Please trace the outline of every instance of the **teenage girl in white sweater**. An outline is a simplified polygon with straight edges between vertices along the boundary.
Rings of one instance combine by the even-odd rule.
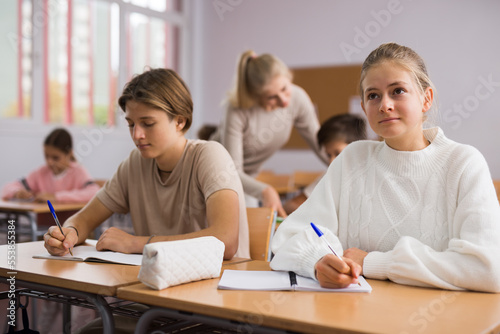
[[[479,291],[500,292],[500,208],[486,161],[479,151],[470,146],[459,144],[445,137],[441,128],[422,129],[426,114],[432,105],[434,90],[422,59],[412,49],[389,42],[380,46],[370,54],[363,64],[360,82],[362,106],[371,127],[384,141],[359,141],[348,146],[330,166],[327,173],[304,204],[282,223],[273,240],[272,249],[275,254],[270,266],[276,270],[290,270],[302,275],[316,278],[324,287],[343,287],[356,282],[359,275],[375,279],[387,279],[401,284],[457,290],[467,289]],[[343,255],[343,261],[334,256],[320,241],[310,226],[310,221],[319,226],[338,253]]]

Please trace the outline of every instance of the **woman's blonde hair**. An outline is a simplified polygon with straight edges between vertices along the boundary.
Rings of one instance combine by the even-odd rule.
[[[370,53],[363,63],[360,77],[359,90],[362,101],[364,101],[363,90],[363,81],[369,69],[384,62],[392,62],[401,66],[409,72],[413,77],[419,89],[420,92],[424,97],[426,89],[430,87],[435,92],[434,86],[429,77],[424,61],[415,51],[408,47],[400,45],[396,43],[386,43],[381,45]]]
[[[193,112],[193,102],[188,88],[184,82],[176,72],[169,69],[158,68],[156,69],[150,69],[141,74],[134,77],[125,87],[118,101],[118,103],[124,112],[126,109],[126,103],[131,100],[165,111],[170,120],[177,116],[182,116],[185,120],[185,124],[182,130],[185,133],[191,127]]]
[[[247,109],[253,107],[258,101],[263,92],[264,87],[275,77],[280,75],[287,76],[291,81],[292,75],[288,67],[278,58],[270,54],[264,54],[257,56],[251,49],[243,53],[240,57],[237,65],[236,82],[234,89],[229,94],[229,102],[233,107],[241,109]]]

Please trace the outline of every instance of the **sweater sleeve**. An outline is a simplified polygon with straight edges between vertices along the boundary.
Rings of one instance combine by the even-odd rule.
[[[14,181],[5,185],[2,189],[2,199],[6,199],[7,200],[13,198],[16,193],[21,190],[27,190],[20,181]]]
[[[71,184],[75,185],[75,187],[71,189],[55,191],[55,195],[57,202],[62,203],[84,203],[90,201],[100,188],[93,180],[88,172],[84,167],[79,165],[75,165],[72,169],[70,173],[66,177],[66,181]]]
[[[445,250],[437,251],[411,236],[403,236],[391,251],[385,252],[369,252],[364,261],[363,272],[366,277],[380,279],[389,279],[397,283],[429,287],[458,290],[465,289],[490,292],[500,292],[500,215],[500,207],[494,189],[486,162],[483,156],[475,149],[467,163],[462,164],[461,174],[457,177],[458,183],[458,193],[455,214],[450,219],[450,232],[451,237]]]
[[[322,242],[318,242],[318,237],[310,225],[310,221],[316,224],[322,231],[327,239],[334,248],[338,254],[343,254],[342,246],[338,238],[338,226],[337,212],[339,193],[333,190],[340,189],[337,185],[341,178],[340,166],[342,157],[338,156],[330,166],[327,172],[314,189],[309,198],[281,224],[272,240],[271,248],[275,255],[270,263],[271,269],[293,271],[300,275],[316,279],[314,272],[314,266],[320,258],[331,252]]]
[[[262,192],[268,185],[259,181],[244,171],[244,158],[243,145],[244,135],[243,135],[246,124],[243,114],[236,109],[229,107],[226,113],[225,125],[223,133],[221,133],[221,142],[225,148],[226,148],[233,160],[241,180],[244,192],[259,199],[262,199]]]
[[[2,191],[2,198],[9,199],[13,198],[16,193],[21,190],[27,190],[36,193],[40,191],[39,185],[37,181],[41,177],[43,166],[39,168],[30,172],[27,177],[24,177],[16,181],[11,182],[5,185]]]
[[[56,200],[60,203],[84,203],[90,201],[100,188],[95,182],[90,181],[83,185],[82,184],[82,188],[66,191],[59,191],[55,193]]]
[[[325,153],[321,151],[317,141],[316,135],[320,128],[319,120],[318,119],[315,108],[310,98],[302,88],[296,86],[297,101],[298,105],[297,104],[298,111],[297,116],[294,121],[294,126],[318,157],[322,161],[327,165],[329,164],[329,160]]]

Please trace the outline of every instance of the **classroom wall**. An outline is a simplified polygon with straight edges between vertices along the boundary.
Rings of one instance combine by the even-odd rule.
[[[431,76],[437,88],[441,116],[437,122],[451,139],[475,146],[484,154],[494,177],[500,180],[500,156],[497,145],[500,141],[500,39],[497,34],[500,30],[500,2],[493,0],[468,1],[464,0],[420,1],[400,0],[347,1],[335,0],[185,0],[191,3],[190,23],[191,41],[189,46],[191,59],[190,76],[185,78],[192,91],[195,105],[194,123],[187,136],[192,137],[203,123],[218,123],[222,115],[221,102],[232,83],[237,56],[250,47],[259,53],[268,52],[276,54],[292,67],[325,66],[361,63],[369,52],[382,42],[395,41],[412,47],[425,58]],[[0,118],[0,185],[25,175],[35,167],[43,164],[42,139],[56,125],[43,125],[28,121],[9,122]],[[109,178],[123,159],[127,157],[133,146],[126,125],[114,129],[70,128],[81,161],[95,178]],[[309,151],[285,150],[276,154],[264,167],[287,174],[295,169],[322,170],[323,164]]]
[[[451,139],[477,147],[485,156],[494,177],[500,179],[500,153],[497,146],[500,142],[500,56],[500,39],[497,35],[500,30],[500,2],[493,0],[468,1],[464,0],[423,1],[399,0],[350,1],[334,0],[232,0],[196,1],[193,9],[202,22],[194,31],[198,52],[193,55],[197,71],[193,74],[195,106],[196,110],[194,128],[198,128],[202,123],[213,123],[220,119],[222,112],[220,102],[232,84],[237,57],[243,51],[250,48],[259,53],[269,52],[275,54],[291,67],[323,66],[361,63],[371,50],[383,42],[393,41],[413,47],[425,60],[432,79],[437,88],[437,94],[440,113],[437,122]],[[318,170],[324,168],[312,152],[285,150],[275,155],[264,167],[288,173],[294,169]]]

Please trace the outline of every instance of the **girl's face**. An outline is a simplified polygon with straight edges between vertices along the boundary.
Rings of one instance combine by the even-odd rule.
[[[185,139],[182,130],[184,128],[185,122],[183,118],[178,116],[171,120],[164,111],[130,99],[126,104],[125,118],[128,123],[131,136],[136,146],[144,158],[151,158],[158,159],[164,157],[169,157],[172,152],[174,152],[180,142],[180,139]]]
[[[65,153],[61,150],[53,146],[48,145],[44,145],[44,154],[47,166],[50,168],[54,175],[58,175],[68,168],[71,162],[72,152],[68,153]]]
[[[429,110],[432,104],[433,93],[431,88],[427,88],[423,96],[410,73],[399,65],[389,62],[384,62],[368,70],[362,84],[363,90],[362,107],[374,132],[383,138],[389,146],[397,150],[408,151],[420,150],[428,145],[424,137],[422,125],[424,113]]]
[[[342,140],[334,140],[328,142],[324,144],[324,149],[329,159],[329,163],[331,164],[336,157],[347,147],[348,143]]]
[[[260,98],[260,105],[267,111],[271,111],[277,108],[283,108],[287,107],[290,101],[291,93],[291,81],[287,76],[279,75],[271,79],[269,83],[264,87],[263,92]]]

